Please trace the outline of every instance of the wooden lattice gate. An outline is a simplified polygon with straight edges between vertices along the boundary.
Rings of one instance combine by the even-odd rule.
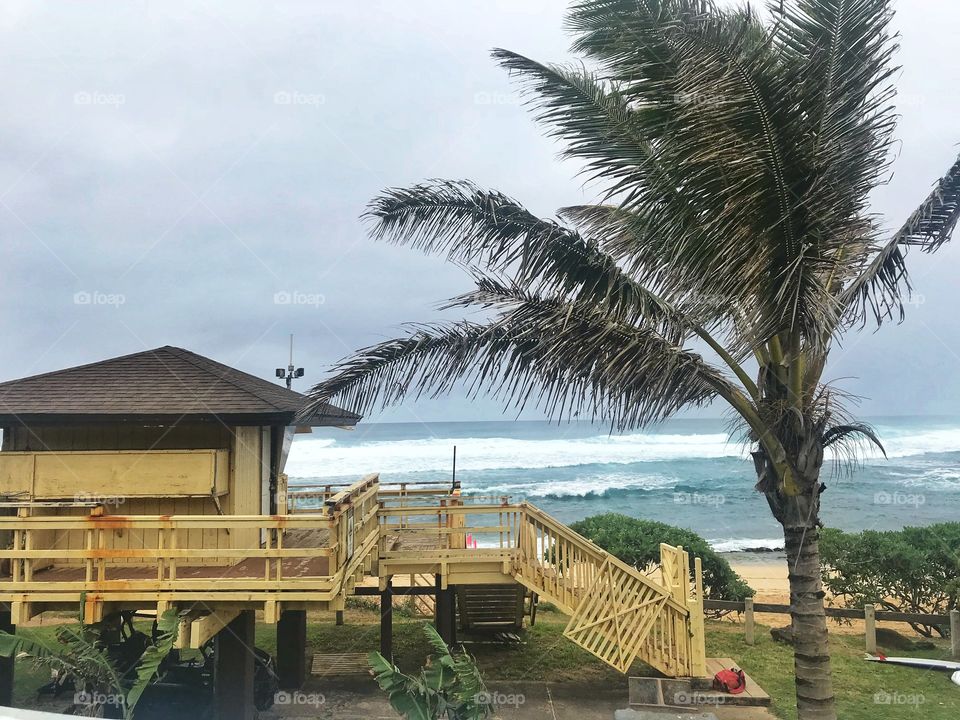
[[[634,575],[611,563],[609,559],[603,563],[597,576],[564,631],[563,635],[622,672],[626,672],[636,659],[668,597],[642,582]]]

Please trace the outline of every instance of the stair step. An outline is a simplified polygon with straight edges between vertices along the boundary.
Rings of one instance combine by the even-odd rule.
[[[629,703],[634,706],[679,708],[733,706],[740,707],[770,707],[771,701],[769,696],[749,675],[745,675],[746,687],[743,693],[737,695],[712,690],[712,677],[718,670],[740,666],[729,658],[707,658],[707,666],[709,677],[697,678],[668,678],[634,677],[629,678]]]
[[[370,667],[367,653],[342,653],[322,654],[318,653],[313,656],[311,666],[311,675],[328,677],[333,676],[353,676],[370,674]]]

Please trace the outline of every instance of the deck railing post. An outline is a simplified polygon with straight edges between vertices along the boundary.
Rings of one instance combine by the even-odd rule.
[[[448,527],[450,514],[445,512],[447,505],[446,499],[440,499],[439,504],[441,510],[438,514],[438,534],[440,534],[438,545],[442,547],[446,546],[446,549],[450,549],[450,536],[448,532],[445,536],[442,532],[442,529]]]
[[[704,613],[704,603],[702,575],[702,561],[701,557],[694,557],[694,594],[695,600],[687,605],[691,614],[690,618],[691,644],[691,676],[706,676],[705,622]]]
[[[755,644],[755,629],[754,606],[754,599],[751,597],[746,597],[744,600],[745,643],[751,646]]]
[[[105,574],[106,560],[102,552],[97,560],[97,582],[100,583],[104,582],[106,573]],[[98,550],[104,550],[106,545],[106,540],[104,528],[97,527],[97,546]]]
[[[20,582],[22,577],[22,557],[14,557],[11,561],[11,576],[13,582]],[[22,549],[22,532],[19,527],[13,530],[13,541],[12,545],[13,549],[19,553]]]
[[[25,557],[23,563],[23,578],[24,582],[32,582],[33,576],[33,560],[29,557]],[[33,532],[28,524],[24,530],[24,550],[29,551],[34,549]],[[29,509],[21,508],[18,514],[23,518],[27,518],[31,515]]]

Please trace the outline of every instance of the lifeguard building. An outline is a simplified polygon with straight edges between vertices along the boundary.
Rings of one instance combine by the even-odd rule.
[[[220,718],[252,717],[254,618],[278,626],[278,672],[283,686],[296,688],[305,678],[306,611],[337,612],[350,594],[379,595],[382,604],[381,651],[391,654],[392,598],[395,593],[431,594],[440,633],[451,642],[458,628],[520,624],[524,598],[544,597],[572,617],[564,635],[624,673],[637,658],[672,676],[703,676],[705,666],[701,574],[681,549],[663,545],[660,572],[652,577],[624,564],[529,503],[462,494],[457,486],[383,484],[373,473],[348,486],[289,490],[283,470],[296,431],[313,427],[354,426],[360,417],[327,404],[309,412],[306,396],[183,349],[169,346],[0,384],[0,564],[0,629],[10,629],[48,611],[81,611],[86,622],[100,621],[126,610],[161,612],[172,607],[181,612],[179,647],[197,647],[216,636],[216,707]],[[13,661],[0,661],[0,704],[10,704]]]

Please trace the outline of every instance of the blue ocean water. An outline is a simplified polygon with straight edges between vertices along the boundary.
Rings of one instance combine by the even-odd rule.
[[[382,483],[450,480],[454,445],[457,449],[457,477],[466,493],[510,495],[513,500],[528,499],[566,523],[609,510],[694,529],[722,551],[782,548],[780,530],[761,495],[753,490],[755,479],[745,447],[729,435],[725,420],[677,419],[646,430],[615,435],[587,423],[555,424],[533,421],[360,424],[355,430],[324,429],[296,437],[286,466],[291,484],[350,482],[369,472],[380,472]],[[829,461],[825,467],[822,517],[826,525],[848,530],[889,529],[960,519],[960,418],[927,417],[868,418],[883,440],[888,458],[875,451],[867,453],[857,469],[832,476]]]

